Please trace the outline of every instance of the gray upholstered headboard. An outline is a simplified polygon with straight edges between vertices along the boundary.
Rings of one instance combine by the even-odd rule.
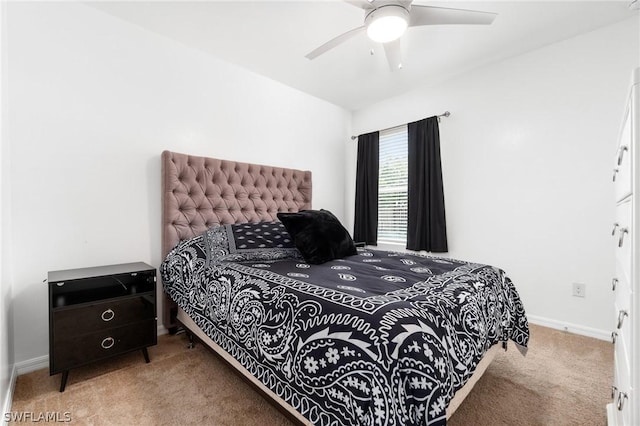
[[[162,258],[179,242],[198,235],[215,224],[245,223],[277,220],[277,212],[293,212],[311,208],[312,187],[311,172],[305,171],[202,157],[164,151],[162,155]],[[167,300],[165,300],[164,325],[169,328],[173,322],[169,318]]]

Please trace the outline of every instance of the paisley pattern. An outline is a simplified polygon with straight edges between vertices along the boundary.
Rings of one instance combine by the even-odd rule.
[[[167,257],[161,267],[165,291],[196,323],[203,331],[268,387],[316,425],[446,425],[445,409],[456,391],[466,383],[485,352],[495,343],[511,339],[526,349],[529,333],[525,313],[515,287],[503,271],[494,267],[451,259],[360,249],[359,254],[320,265],[308,265],[289,249],[275,247],[241,252],[229,250],[230,229],[222,226],[177,246]]]

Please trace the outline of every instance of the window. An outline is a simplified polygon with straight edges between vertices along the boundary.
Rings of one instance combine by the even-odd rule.
[[[379,187],[378,210],[378,242],[399,243],[406,244],[407,230],[407,221],[408,147],[407,125],[380,131],[379,142]]]

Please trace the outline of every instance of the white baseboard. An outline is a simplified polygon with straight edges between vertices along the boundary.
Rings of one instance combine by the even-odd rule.
[[[9,386],[6,397],[3,403],[2,416],[2,425],[5,426],[9,424],[4,414],[11,412],[13,395],[14,394],[15,386],[17,378],[17,370],[14,364],[11,370],[11,375],[9,379]]]
[[[614,404],[615,403],[611,403],[606,405],[607,419],[607,425],[610,426],[617,426],[617,416],[616,418]]]
[[[41,369],[49,367],[49,355],[44,355],[42,356],[23,361],[17,362],[14,368],[17,372],[17,376],[25,374]]]
[[[611,331],[597,329],[551,319],[532,315],[527,315],[528,321],[533,324],[539,325],[572,333],[607,341],[611,341]]]

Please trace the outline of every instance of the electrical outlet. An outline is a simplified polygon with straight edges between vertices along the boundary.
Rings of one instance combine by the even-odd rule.
[[[585,297],[586,287],[586,285],[582,283],[573,283],[573,296],[580,297]]]

